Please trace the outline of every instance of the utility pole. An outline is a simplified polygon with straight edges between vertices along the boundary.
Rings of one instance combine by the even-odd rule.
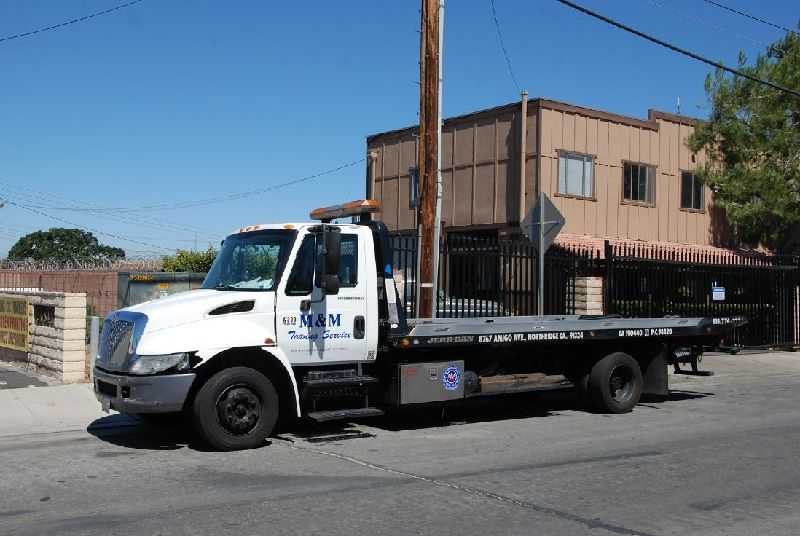
[[[441,134],[441,51],[443,35],[442,16],[444,8],[443,0],[422,0],[421,20],[420,73],[420,113],[418,175],[420,183],[419,239],[419,271],[417,279],[417,317],[432,318],[436,310],[438,275],[442,188],[440,140]]]

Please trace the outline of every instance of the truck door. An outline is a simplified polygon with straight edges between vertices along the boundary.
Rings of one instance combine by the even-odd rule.
[[[302,236],[293,265],[278,294],[276,306],[276,324],[278,343],[292,363],[310,363],[367,360],[370,346],[367,327],[368,309],[367,288],[370,274],[366,269],[366,250],[359,242],[359,235],[342,230],[341,238],[340,290],[337,295],[323,296],[314,279],[314,269],[318,252],[321,247],[321,236],[311,233]]]

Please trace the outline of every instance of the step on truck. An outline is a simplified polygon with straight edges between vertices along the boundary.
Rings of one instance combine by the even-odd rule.
[[[643,395],[668,396],[668,365],[675,364],[676,355],[696,354],[719,342],[722,327],[705,318],[628,318],[564,315],[445,319],[408,319],[393,277],[393,254],[386,225],[371,217],[380,205],[371,199],[312,211],[312,223],[245,226],[226,238],[201,288],[115,311],[105,319],[94,369],[94,390],[104,409],[147,417],[180,412],[192,420],[201,436],[216,449],[232,450],[262,446],[279,421],[307,417],[318,421],[373,416],[404,406],[453,403],[467,398],[573,385],[582,402],[597,412],[622,413],[631,411]],[[350,224],[330,223],[348,217],[359,222]]]

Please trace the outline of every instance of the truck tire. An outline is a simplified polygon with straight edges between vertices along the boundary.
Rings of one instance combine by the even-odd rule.
[[[232,367],[221,371],[212,376],[198,391],[192,406],[194,423],[200,435],[214,448],[224,451],[248,449],[263,446],[276,425],[279,413],[279,397],[273,384],[263,373],[248,367]]]
[[[643,380],[641,370],[636,360],[626,353],[620,352],[615,352],[597,361],[592,368],[589,376],[588,389],[594,409],[602,412],[618,414],[630,412],[639,401],[643,387]]]

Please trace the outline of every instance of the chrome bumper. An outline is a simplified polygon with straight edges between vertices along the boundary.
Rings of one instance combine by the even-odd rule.
[[[147,376],[126,376],[112,374],[94,367],[94,389],[96,397],[105,409],[113,409],[122,413],[157,413],[181,411],[195,377],[195,373]]]

